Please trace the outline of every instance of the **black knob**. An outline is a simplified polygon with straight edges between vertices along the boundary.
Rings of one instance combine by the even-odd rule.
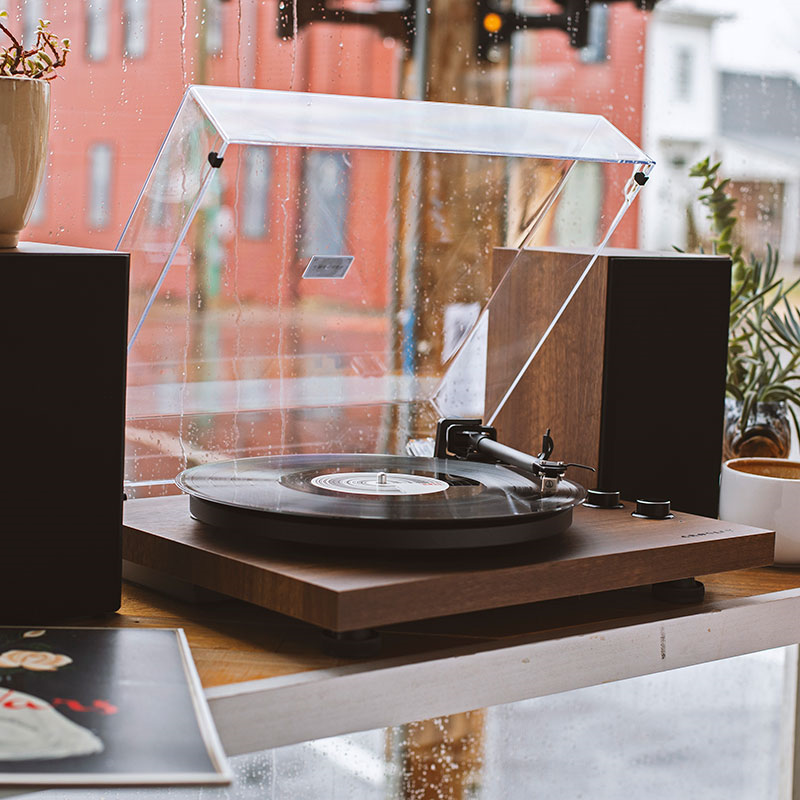
[[[588,489],[585,504],[588,507],[594,508],[613,509],[622,507],[620,500],[620,491],[605,491],[597,489]]]
[[[634,517],[650,519],[667,519],[673,517],[670,510],[670,501],[661,499],[637,499],[636,504],[636,511],[632,514]]]

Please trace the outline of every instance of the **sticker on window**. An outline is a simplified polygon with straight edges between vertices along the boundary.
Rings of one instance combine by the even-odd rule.
[[[336,255],[316,255],[311,258],[306,267],[302,277],[317,279],[323,278],[330,279],[339,279],[344,278],[354,260],[354,256]]]

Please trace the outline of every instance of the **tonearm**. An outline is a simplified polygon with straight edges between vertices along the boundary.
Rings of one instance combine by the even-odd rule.
[[[497,432],[494,427],[483,425],[481,419],[444,418],[438,422],[434,453],[436,458],[452,458],[510,465],[526,471],[540,478],[542,494],[550,494],[556,490],[559,479],[563,477],[568,468],[573,467],[595,471],[593,467],[580,464],[549,460],[555,446],[549,428],[543,436],[541,453],[535,456],[523,452],[497,441]]]

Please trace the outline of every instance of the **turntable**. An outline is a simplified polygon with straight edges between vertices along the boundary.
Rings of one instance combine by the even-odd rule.
[[[195,85],[187,91],[118,245],[131,254],[131,279],[124,555],[135,565],[298,617],[342,636],[389,623],[648,583],[661,584],[703,573],[770,563],[772,534],[664,510],[639,508],[657,519],[639,519],[611,493],[582,508],[591,471],[558,460],[558,446],[575,432],[548,430],[539,453],[525,454],[502,440],[502,412],[524,420],[527,409],[514,407],[514,392],[648,177],[654,162],[603,118],[589,115]],[[572,253],[525,311],[508,320],[536,259],[507,256],[554,246]],[[582,387],[563,386],[563,403]]]
[[[440,420],[433,457],[356,454],[332,454],[269,456],[208,463],[188,469],[178,476],[176,483],[189,497],[189,512],[194,519],[230,533],[324,546],[357,547],[378,550],[431,550],[493,547],[542,539],[565,531],[572,521],[572,509],[584,500],[585,490],[563,476],[570,465],[548,460],[554,446],[547,431],[542,452],[534,458],[497,442],[495,429],[480,425],[480,420]],[[494,463],[486,463],[492,455],[501,457]]]

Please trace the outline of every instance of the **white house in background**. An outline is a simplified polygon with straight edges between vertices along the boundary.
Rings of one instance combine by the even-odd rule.
[[[758,251],[767,240],[780,249],[782,266],[795,277],[800,273],[800,84],[792,77],[722,72],[721,77],[719,132],[715,149],[723,162],[726,176],[731,177],[746,197],[747,213],[741,222],[747,247]]]
[[[686,177],[689,167],[707,154],[715,140],[718,127],[719,81],[712,57],[711,36],[717,15],[692,10],[687,4],[674,7],[666,3],[655,6],[648,25],[645,52],[645,78],[643,120],[643,150],[657,162],[647,190],[641,193],[641,246],[646,249],[662,250],[684,245],[687,237],[687,208],[693,196],[693,187]]]
[[[745,215],[740,224],[748,249],[761,250],[766,240],[780,246],[785,270],[800,269],[800,85],[785,60],[772,60],[766,52],[756,68],[752,51],[759,37],[735,29],[751,22],[737,14],[737,1],[723,4],[716,0],[662,0],[651,15],[647,34],[643,123],[643,149],[658,162],[649,186],[641,195],[641,246],[647,249],[666,249],[687,244],[688,212],[700,185],[687,177],[689,166],[709,154],[722,158],[724,175],[733,179],[744,201],[740,205]],[[764,24],[781,24],[781,16],[769,21],[770,2],[764,2]],[[748,46],[747,60],[731,55],[738,37],[740,52]],[[699,227],[705,225],[704,212],[695,205],[694,218]],[[720,52],[719,28],[725,27],[725,50]],[[724,7],[735,13],[719,13]]]

